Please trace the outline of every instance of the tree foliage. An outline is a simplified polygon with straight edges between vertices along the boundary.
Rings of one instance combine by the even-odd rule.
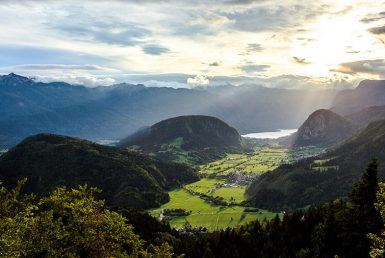
[[[20,181],[17,188],[10,191],[2,187],[0,192],[1,196],[0,203],[2,210],[0,221],[0,243],[1,257],[123,257],[138,257],[143,244],[139,237],[133,233],[132,226],[126,223],[126,219],[117,213],[104,209],[104,202],[95,200],[93,195],[100,190],[91,187],[81,186],[77,189],[68,190],[64,187],[58,188],[49,196],[40,199],[38,203],[34,204],[25,198],[21,201],[17,201],[17,193],[24,181]]]
[[[380,257],[384,257],[385,251],[385,226],[383,226],[380,234],[369,233],[367,238],[371,239],[372,243],[371,251],[370,252],[370,256],[375,258]],[[385,222],[385,182],[380,182],[378,185],[378,190],[376,194],[376,198],[375,207],[379,212],[383,221],[384,224]]]

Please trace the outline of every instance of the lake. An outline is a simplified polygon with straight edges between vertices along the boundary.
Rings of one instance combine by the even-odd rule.
[[[242,135],[242,137],[254,138],[263,139],[269,138],[270,139],[276,139],[282,137],[287,136],[293,133],[297,132],[297,129],[279,129],[279,130],[272,132],[251,133],[250,134]]]

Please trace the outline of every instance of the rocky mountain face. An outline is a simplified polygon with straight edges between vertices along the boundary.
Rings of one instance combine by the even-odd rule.
[[[162,121],[155,124],[150,127],[140,129],[138,132],[121,141],[121,143],[117,146],[126,148],[135,146],[136,149],[146,153],[153,153],[155,157],[173,160],[178,154],[176,153],[188,152],[187,158],[195,158],[204,160],[209,159],[210,160],[223,155],[227,152],[237,152],[246,150],[243,140],[239,133],[232,127],[217,118],[208,116],[181,116]]]
[[[308,119],[302,124],[296,133],[291,136],[291,143],[293,147],[306,146],[312,145],[323,146],[329,146],[345,138],[354,132],[359,128],[358,124],[329,110],[322,109],[316,111],[310,115]]]
[[[307,116],[317,109],[330,107],[331,101],[335,95],[336,91],[327,91],[317,92],[293,90],[273,89],[255,85],[241,86],[237,87],[229,85],[208,88],[186,89],[160,88],[152,88],[142,85],[120,84],[103,87],[88,88],[83,86],[76,86],[61,82],[45,83],[37,82],[28,78],[13,74],[0,76],[0,149],[14,146],[28,136],[43,132],[57,134],[73,136],[95,141],[102,139],[121,139],[129,134],[133,133],[139,128],[173,117],[189,115],[203,115],[216,117],[237,129],[241,134],[263,131],[273,131],[279,128],[297,128]]]

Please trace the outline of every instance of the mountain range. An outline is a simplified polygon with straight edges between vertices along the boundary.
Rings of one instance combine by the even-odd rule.
[[[183,89],[147,87],[141,84],[135,85],[126,83],[92,88],[60,82],[44,83],[11,73],[0,77],[0,149],[14,146],[28,136],[40,133],[48,133],[72,136],[95,141],[103,139],[121,139],[133,133],[143,126],[149,126],[166,119],[179,116],[192,115],[203,115],[216,117],[235,128],[239,133],[243,134],[264,131],[273,131],[279,128],[298,128],[313,111],[322,108],[329,108],[337,91],[333,90],[318,91],[292,90],[269,88],[255,85],[233,86],[229,84],[215,87]]]
[[[202,163],[220,157],[228,150],[246,150],[238,131],[245,132],[299,126],[298,132],[289,138],[291,146],[319,145],[334,148],[320,158],[328,169],[321,171],[315,169],[314,159],[303,160],[295,164],[282,166],[259,177],[247,190],[250,197],[249,204],[267,208],[296,208],[327,201],[331,198],[343,198],[349,186],[356,181],[372,154],[377,155],[380,162],[385,162],[382,146],[384,142],[384,120],[377,120],[385,117],[385,81],[364,81],[355,89],[338,92],[332,91],[317,92],[273,89],[257,86],[238,86],[226,85],[213,88],[182,89],[162,88],[150,88],[143,85],[120,84],[107,87],[90,88],[62,83],[39,83],[25,77],[12,74],[0,77],[0,148],[16,146],[0,158],[1,181],[11,185],[23,177],[28,177],[26,191],[44,194],[71,178],[70,187],[87,182],[106,190],[104,198],[111,205],[136,205],[141,208],[155,207],[168,200],[166,190],[174,186],[199,179],[189,167],[151,158],[146,155],[122,149],[128,147],[145,152],[158,158],[180,161],[181,155]],[[124,148],[103,149],[112,148],[68,136],[75,136],[87,139],[124,139],[119,146]],[[179,151],[180,157],[173,157],[175,149]],[[215,145],[205,153],[201,150]],[[143,188],[142,181],[152,189]],[[120,181],[115,190],[110,188]]]

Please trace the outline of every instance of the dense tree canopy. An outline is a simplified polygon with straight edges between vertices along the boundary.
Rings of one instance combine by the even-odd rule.
[[[35,205],[32,201],[34,196],[30,195],[20,198],[19,191],[25,180],[18,182],[17,187],[10,191],[2,186],[0,190],[0,257],[92,257],[96,258],[107,257],[146,257],[150,258],[163,257],[173,257],[173,248],[165,242],[159,246],[150,245],[146,251],[143,240],[133,232],[132,227],[122,215],[105,208],[104,201],[94,199],[93,195],[101,190],[91,187],[81,186],[77,189],[68,190],[64,187],[58,188],[47,197],[41,198]]]

